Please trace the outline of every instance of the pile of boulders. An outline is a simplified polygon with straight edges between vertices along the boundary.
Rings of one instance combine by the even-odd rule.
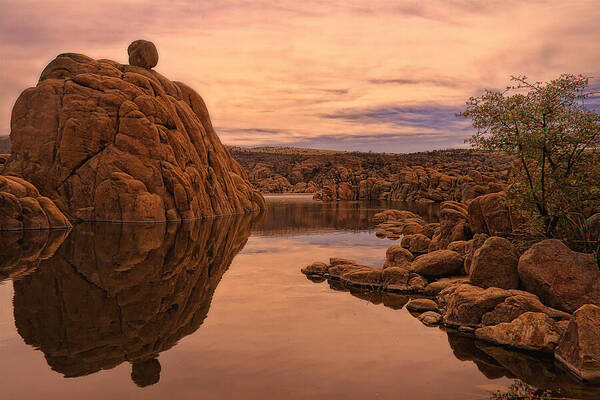
[[[400,245],[389,246],[383,268],[360,265],[351,260],[332,258],[328,263],[314,263],[301,270],[308,277],[326,279],[354,288],[427,296],[409,301],[405,307],[427,325],[442,324],[484,341],[517,349],[554,354],[555,358],[578,377],[585,380],[600,380],[600,271],[594,255],[572,251],[561,241],[553,239],[540,241],[522,253],[506,238],[495,235],[513,228],[510,211],[499,196],[488,195],[476,199],[467,206],[454,202],[442,203],[439,224],[429,224],[416,214],[401,210],[387,210],[374,216],[378,226],[377,236],[401,236]]]

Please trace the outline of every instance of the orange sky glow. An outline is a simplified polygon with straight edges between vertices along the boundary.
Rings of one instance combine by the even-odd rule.
[[[511,74],[524,74],[535,80],[549,80],[564,72],[600,76],[600,3],[596,1],[386,1],[241,0],[187,1],[180,0],[128,1],[0,1],[0,135],[10,133],[10,111],[20,91],[35,84],[44,66],[59,53],[76,52],[127,63],[126,46],[135,39],[152,40],[158,47],[160,59],[156,70],[171,79],[186,82],[204,97],[221,140],[226,144],[248,146],[276,145],[351,150],[402,152],[461,147],[471,132],[468,122],[455,117],[469,97],[480,94],[483,88],[504,88]]]

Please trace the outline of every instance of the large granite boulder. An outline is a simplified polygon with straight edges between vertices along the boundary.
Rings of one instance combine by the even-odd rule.
[[[384,268],[389,267],[398,267],[409,268],[410,264],[414,258],[413,254],[408,250],[401,246],[395,245],[391,245],[386,251],[386,259],[384,264]]]
[[[0,176],[0,231],[62,229],[66,229],[72,226],[68,220],[51,199],[41,196],[37,188],[25,180],[18,177],[10,176]]]
[[[482,317],[486,313],[502,302],[512,294],[509,291],[497,288],[493,288],[483,289],[479,287],[468,284],[460,284],[448,287],[441,291],[438,297],[439,302],[446,311],[444,317],[444,324],[452,326],[480,326]]]
[[[401,246],[408,250],[413,254],[422,254],[427,253],[430,245],[431,241],[428,237],[422,234],[414,234],[410,235],[404,235],[401,240]]]
[[[199,218],[208,216],[258,211],[264,207],[264,199],[249,183],[246,173],[230,155],[215,133],[204,101],[194,90],[179,81],[174,83],[150,68],[157,62],[154,46],[146,42],[133,42],[129,49],[132,65],[124,65],[108,60],[95,60],[83,55],[70,53],[58,55],[43,71],[36,87],[26,89],[17,100],[12,112],[10,140],[12,153],[2,173],[21,176],[38,188],[41,194],[52,199],[63,213],[75,220],[156,222]]]
[[[519,286],[519,276],[517,269],[519,258],[517,251],[513,245],[506,239],[498,237],[490,237],[484,242],[483,246],[476,250],[473,256],[470,271],[470,280],[473,284],[484,288],[493,287],[497,287],[505,289],[517,289]]]
[[[449,250],[437,250],[417,257],[410,266],[410,270],[421,275],[433,277],[443,277],[455,275],[462,273],[464,260],[462,256],[456,252]]]
[[[472,239],[468,241],[465,250],[465,258],[464,265],[465,273],[469,274],[471,269],[472,260],[476,250],[480,248],[485,242],[489,236],[483,233],[479,233],[474,235]]]
[[[470,202],[468,208],[468,218],[471,229],[475,233],[485,233],[489,235],[498,235],[512,232],[515,217],[507,204],[505,192],[498,192],[477,197]]]
[[[571,318],[570,314],[544,305],[536,295],[526,292],[513,290],[511,295],[482,316],[481,321],[482,325],[487,326],[492,325],[496,325],[501,323],[510,322],[521,315],[526,312],[544,313],[546,315],[556,321],[567,321]]]
[[[545,304],[571,313],[586,303],[600,305],[600,271],[594,255],[575,252],[571,250],[559,240],[553,239],[548,239],[535,244],[522,255],[518,264],[518,271],[522,286],[526,290],[537,295]]]
[[[446,249],[450,242],[468,240],[471,238],[471,231],[468,222],[468,213],[465,205],[454,201],[444,201],[440,207],[440,229],[433,237],[429,249],[430,251]]]
[[[556,346],[561,336],[561,331],[557,323],[545,314],[532,312],[527,312],[522,314],[517,318],[510,322],[503,323],[493,326],[488,326],[480,328],[475,331],[475,335],[478,339],[483,340],[497,344],[533,351],[552,352]]]
[[[492,287],[486,289],[470,284],[463,283],[459,283],[447,286],[438,294],[438,301],[442,309],[445,309],[444,323],[451,326],[467,326],[474,327],[494,325],[511,322],[524,313],[529,312],[543,313],[555,321],[561,321],[569,319],[570,315],[543,305],[537,297],[530,293],[518,290],[508,290]]]
[[[569,323],[566,331],[559,343],[554,357],[580,378],[589,381],[596,381],[600,380],[600,307],[595,305],[587,304],[575,311],[572,318]]]

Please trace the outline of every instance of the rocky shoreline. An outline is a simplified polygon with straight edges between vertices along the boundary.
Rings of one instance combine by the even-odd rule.
[[[424,324],[430,326],[438,325],[458,331],[475,339],[514,349],[552,355],[556,362],[580,380],[595,384],[600,382],[600,270],[593,255],[573,251],[557,239],[547,239],[536,243],[524,251],[519,251],[510,241],[498,235],[512,231],[511,211],[498,200],[503,195],[485,195],[472,201],[468,206],[454,202],[441,203],[440,223],[427,223],[418,215],[405,210],[387,210],[374,216],[378,224],[376,234],[380,237],[401,238],[400,244],[388,247],[383,267],[364,266],[348,259],[331,258],[328,263],[316,262],[301,269],[309,279],[317,282],[326,280],[334,287],[357,291],[386,293],[417,296],[399,307],[404,306]]]
[[[246,169],[251,183],[263,193],[314,193],[315,199],[325,201],[362,200],[384,200],[414,202],[430,204],[451,200],[458,201],[468,201],[480,195],[499,192],[505,189],[511,162],[510,158],[486,152],[471,150],[446,150],[406,154],[368,153],[268,147],[264,148],[248,148],[234,147],[229,149],[235,159]]]

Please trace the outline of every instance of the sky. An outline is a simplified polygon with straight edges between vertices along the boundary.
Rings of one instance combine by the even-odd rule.
[[[511,75],[526,75],[536,81],[546,81],[566,72],[600,77],[600,0],[565,1],[455,0],[404,1],[226,0],[184,0],[17,1],[0,0],[0,135],[10,133],[10,113],[15,100],[24,89],[35,85],[43,68],[59,53],[70,52],[127,63],[127,45],[135,39],[153,40],[159,50],[159,63],[154,69],[172,80],[184,81],[205,99],[215,128],[224,144],[246,146],[286,146],[384,152],[404,152],[465,147],[464,140],[473,133],[468,121],[456,117],[470,96],[480,95],[484,88],[505,88]]]

